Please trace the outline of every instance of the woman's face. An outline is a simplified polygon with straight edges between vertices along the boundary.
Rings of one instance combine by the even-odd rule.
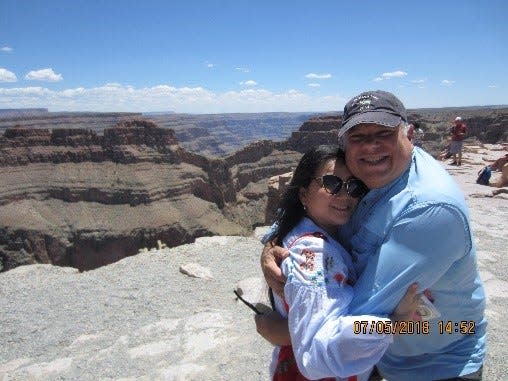
[[[321,180],[312,180],[310,184],[307,188],[300,188],[300,200],[305,207],[307,215],[318,225],[330,234],[335,235],[338,226],[344,224],[348,221],[358,202],[358,199],[348,196],[344,185],[337,195],[332,195],[323,188]],[[334,175],[345,181],[353,177],[351,173],[343,163],[337,162],[334,159],[327,162],[319,168],[313,176],[315,178],[319,178],[324,175]]]

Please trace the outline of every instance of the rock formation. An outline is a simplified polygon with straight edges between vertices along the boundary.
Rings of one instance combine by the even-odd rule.
[[[4,119],[11,118],[11,119],[18,118],[24,118],[38,116],[44,116],[48,115],[48,108],[20,108],[18,109],[0,109],[0,118]]]
[[[0,109],[0,132],[17,124],[35,129],[44,128],[83,128],[95,130],[97,132],[101,132],[106,128],[111,128],[124,119],[140,117],[141,113],[134,113],[112,112],[108,113],[100,112],[50,112],[46,109]]]
[[[0,268],[4,271],[23,264],[44,263],[75,267],[81,270],[92,269],[135,254],[143,247],[153,247],[158,239],[171,247],[192,241],[198,236],[222,234],[245,234],[246,230],[263,222],[267,189],[266,180],[277,173],[290,170],[298,154],[291,151],[279,151],[279,147],[271,141],[259,142],[227,158],[210,158],[182,149],[172,129],[159,128],[153,122],[139,119],[131,119],[119,123],[113,128],[105,128],[103,135],[87,129],[49,129],[18,126],[8,128],[0,139],[0,175],[2,179],[0,190]]]
[[[179,114],[163,114],[149,115],[159,126],[173,129],[182,147],[188,150],[204,155],[224,157],[230,155],[248,145],[261,139],[276,141],[285,140],[291,133],[299,128],[304,121],[317,114],[313,113],[282,113],[228,114],[207,114],[201,115]]]
[[[268,185],[270,177],[292,171],[304,151],[310,146],[335,142],[341,119],[339,115],[318,116],[305,122],[284,141],[258,140],[224,157],[212,157],[183,148],[172,128],[163,128],[138,116],[128,119],[122,114],[107,115],[108,121],[116,120],[116,127],[103,127],[93,121],[102,120],[95,114],[77,117],[77,127],[61,119],[54,119],[51,112],[48,119],[33,116],[33,124],[5,126],[0,142],[0,268],[4,271],[23,264],[50,263],[86,270],[107,264],[137,253],[140,248],[154,247],[158,239],[170,247],[193,241],[198,236],[229,234],[244,234],[252,228],[272,222],[277,201],[274,197],[289,179],[275,180],[278,190]],[[449,122],[459,112],[470,127],[470,134],[480,139],[506,139],[508,109],[411,110],[410,121],[420,121],[425,127],[425,149],[437,152],[448,132]],[[235,133],[228,123],[245,126],[227,144],[247,134],[247,140],[255,136],[252,126],[254,115],[212,116],[209,124],[189,125],[189,134],[205,134],[204,127],[215,138]],[[267,121],[272,120],[276,128],[284,129],[288,115],[264,115],[259,131],[268,131]],[[180,119],[188,123],[187,116],[174,115],[174,124]],[[205,117],[192,116],[194,123],[204,123]],[[91,121],[93,128],[81,128],[83,121]],[[56,126],[52,126],[48,120],[55,120]],[[231,122],[236,116],[241,122]],[[302,113],[292,119],[302,118]]]

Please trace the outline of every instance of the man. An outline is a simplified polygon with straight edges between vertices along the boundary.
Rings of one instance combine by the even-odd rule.
[[[394,341],[378,364],[381,375],[391,381],[468,380],[480,380],[485,351],[486,320],[484,316],[485,294],[478,272],[474,242],[471,233],[467,207],[461,191],[441,165],[424,151],[412,145],[407,136],[407,115],[404,106],[393,94],[381,91],[373,91],[359,94],[346,104],[338,139],[344,145],[348,169],[371,189],[359,204],[352,218],[339,232],[341,242],[350,252],[359,277],[354,286],[354,296],[351,306],[351,315],[371,314],[389,315],[412,282],[417,282],[422,290],[430,289],[436,308],[442,316],[429,321],[430,329],[428,334],[411,334],[394,336]],[[281,291],[281,276],[274,257],[285,255],[283,249],[266,245],[261,259],[262,267],[269,285],[277,291]],[[266,337],[283,327],[280,321],[272,316],[257,320],[258,331]]]
[[[457,116],[452,124],[454,124],[451,130],[451,142],[450,151],[453,156],[453,162],[450,164],[459,166],[461,165],[462,157],[462,151],[463,141],[466,137],[467,131],[466,125],[462,122],[462,118],[459,116]]]

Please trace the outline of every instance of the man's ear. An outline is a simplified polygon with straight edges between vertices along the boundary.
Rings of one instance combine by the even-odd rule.
[[[408,139],[412,142],[414,133],[414,126],[411,124],[408,129],[407,134]]]
[[[307,202],[307,189],[303,187],[302,186],[299,190],[299,199],[303,206],[305,207]]]

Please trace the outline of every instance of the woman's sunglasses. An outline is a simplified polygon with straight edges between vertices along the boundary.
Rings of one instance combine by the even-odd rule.
[[[354,198],[361,198],[368,192],[368,188],[366,186],[361,180],[354,178],[344,181],[337,176],[333,175],[326,175],[314,178],[314,180],[318,181],[328,194],[334,195],[338,194],[345,185],[347,195]]]

